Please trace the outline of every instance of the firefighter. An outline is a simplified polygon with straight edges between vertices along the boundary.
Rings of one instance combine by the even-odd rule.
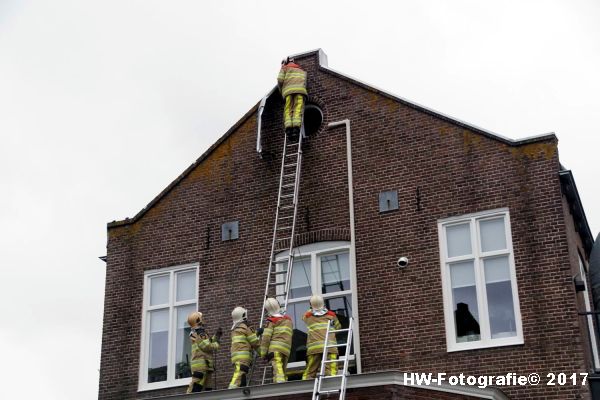
[[[212,390],[211,382],[211,378],[214,371],[214,357],[213,352],[218,350],[220,339],[222,335],[222,329],[219,327],[214,336],[210,337],[204,327],[204,321],[202,312],[196,311],[188,315],[188,323],[191,327],[190,338],[192,344],[191,349],[192,354],[191,359],[191,365],[192,379],[187,390],[187,393],[201,392],[203,390],[207,391]]]
[[[252,361],[252,350],[258,350],[260,344],[253,328],[248,324],[247,317],[247,310],[242,307],[236,307],[232,312],[232,318],[233,322],[231,338],[231,360],[234,367],[234,373],[228,388],[230,389],[247,386],[246,376],[249,372]]]
[[[281,307],[278,301],[274,298],[268,298],[265,302],[265,308],[268,314],[265,327],[259,330],[261,336],[260,356],[266,358],[267,361],[271,363],[273,371],[273,383],[285,383],[287,379],[286,373],[287,363],[290,354],[293,330],[293,324],[290,317],[281,313]]]
[[[305,99],[308,94],[306,88],[306,82],[307,74],[299,65],[295,63],[293,58],[288,57],[287,60],[282,60],[282,65],[277,79],[278,87],[285,102],[284,111],[284,127],[289,140],[293,141],[298,140],[300,130],[302,123]]]
[[[310,299],[310,303],[311,309],[306,312],[302,318],[308,328],[307,345],[307,359],[306,368],[301,378],[304,380],[316,378],[316,374],[320,367],[323,356],[326,332],[329,324],[332,323],[335,330],[341,329],[341,325],[335,313],[325,308],[323,297],[318,295],[313,295]],[[325,374],[332,376],[337,375],[337,362],[326,363],[326,369]],[[337,347],[332,347],[327,349],[327,360],[336,360],[338,356],[338,351]],[[330,333],[328,341],[328,346],[333,346],[337,344],[336,340],[335,333]]]

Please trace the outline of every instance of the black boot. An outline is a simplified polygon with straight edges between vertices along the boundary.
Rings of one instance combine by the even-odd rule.
[[[287,137],[288,141],[292,141],[293,135],[293,129],[292,127],[288,127],[286,128],[285,129],[285,133]]]

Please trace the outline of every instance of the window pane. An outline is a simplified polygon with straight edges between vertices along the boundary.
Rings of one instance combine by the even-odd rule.
[[[329,311],[333,311],[337,316],[343,329],[349,328],[349,318],[352,317],[352,295],[345,295],[344,296],[334,297],[325,299],[325,304]],[[347,343],[347,332],[344,332],[336,334],[336,340],[338,344]],[[340,356],[345,355],[346,349],[345,347],[338,348]]]
[[[517,336],[513,300],[509,268],[508,256],[504,257],[497,257],[484,260],[484,265],[487,296],[491,335],[492,339],[499,338]]]
[[[290,355],[289,362],[306,361],[306,352],[307,328],[302,319],[303,314],[310,308],[308,300],[303,302],[289,303],[286,313],[288,315],[293,319],[293,328],[292,347]]]
[[[169,310],[158,310],[149,312],[150,321],[148,371],[148,383],[164,381],[167,379],[167,365],[168,343]]]
[[[292,270],[292,276],[290,288],[290,298],[308,297],[312,295],[311,284],[311,272],[310,259],[305,259],[303,260],[295,260]],[[280,276],[283,280],[285,274]],[[281,268],[287,268],[286,264]]]
[[[455,321],[456,337],[457,342],[477,341],[480,340],[480,328],[478,318],[478,308],[473,261],[457,263],[449,265],[450,270],[454,312]]]
[[[342,254],[322,256],[321,258],[321,268],[322,290],[322,294],[346,290],[350,290],[349,254],[347,252]]]
[[[470,224],[468,223],[463,224],[448,226],[446,228],[447,245],[448,257],[454,257],[472,254],[470,231]]]
[[[150,300],[150,306],[164,304],[168,303],[169,295],[169,275],[162,275],[150,279],[151,283]]]
[[[192,305],[189,305],[177,307],[177,331],[175,332],[176,340],[175,369],[175,375],[176,379],[186,378],[191,376],[190,364],[191,356],[191,343],[189,339],[190,327],[187,322],[187,316],[192,312],[196,310],[196,304]]]
[[[483,220],[479,222],[481,238],[481,250],[484,252],[506,249],[506,238],[505,234],[504,217],[486,220]]]
[[[196,291],[196,274],[195,270],[191,271],[188,271],[177,273],[177,288],[176,301],[193,300],[195,299]]]

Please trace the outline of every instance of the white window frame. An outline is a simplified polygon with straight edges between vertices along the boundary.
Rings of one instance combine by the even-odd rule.
[[[509,210],[507,208],[503,208],[438,220],[438,229],[440,252],[441,273],[443,294],[443,302],[447,347],[447,352],[515,345],[519,345],[524,343],[519,299],[513,249]],[[516,336],[505,338],[491,339],[485,278],[483,271],[483,259],[501,255],[508,255],[516,330]],[[463,260],[473,260],[476,286],[476,291],[480,329],[480,341],[457,342],[449,264]],[[498,217],[504,217],[506,244],[506,250],[482,252],[480,248],[480,242],[479,221]],[[466,223],[470,223],[470,232],[472,255],[447,258],[446,227]]]
[[[595,370],[600,370],[600,359],[598,346],[596,338],[596,331],[595,327],[594,322],[595,315],[587,315],[587,326],[590,340],[590,344],[592,353],[592,362]],[[585,311],[589,313],[592,309],[590,299],[588,288],[586,267],[580,254],[578,254],[579,269],[579,273],[580,277],[584,284],[585,289],[581,292],[584,299],[584,303]]]
[[[300,246],[294,249],[294,260],[310,259],[311,275],[311,289],[313,294],[320,294],[325,299],[351,294],[354,326],[353,327],[353,346],[354,354],[350,356],[350,360],[356,361],[357,369],[360,364],[359,360],[360,354],[359,343],[360,343],[357,293],[356,286],[356,269],[352,262],[351,251],[351,243],[344,241],[330,241],[326,242],[321,242]],[[349,262],[350,290],[347,290],[324,294],[321,293],[321,266],[320,257],[339,253],[347,251]],[[298,361],[287,364],[289,369],[298,369],[306,366],[306,361]],[[288,304],[303,302],[309,302],[310,296],[291,299],[288,299]],[[285,259],[289,255],[287,250],[276,255],[276,261],[282,261],[281,267]],[[283,291],[283,287],[279,287],[278,292]]]
[[[197,309],[198,305],[199,267],[198,263],[183,265],[153,270],[145,271],[144,276],[141,342],[139,369],[138,391],[143,391],[182,386],[189,385],[191,377],[179,379],[175,379],[175,370],[174,366],[176,347],[176,338],[174,334],[176,332],[177,316],[175,311],[176,307],[186,305],[195,304]],[[150,318],[148,318],[149,312],[158,309],[169,309],[169,322],[167,362],[167,381],[148,383],[148,363],[149,351],[148,347],[149,343]],[[162,275],[169,275],[169,291],[170,295],[168,305],[160,305],[150,306],[150,279]],[[194,300],[176,301],[176,279],[175,274],[184,271],[194,271],[196,279],[195,290]]]

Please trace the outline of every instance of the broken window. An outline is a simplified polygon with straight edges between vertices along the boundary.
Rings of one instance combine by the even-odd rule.
[[[440,249],[442,257],[442,268],[447,344],[449,351],[518,344],[523,342],[511,236],[508,210],[498,210],[439,221],[440,241]]]

